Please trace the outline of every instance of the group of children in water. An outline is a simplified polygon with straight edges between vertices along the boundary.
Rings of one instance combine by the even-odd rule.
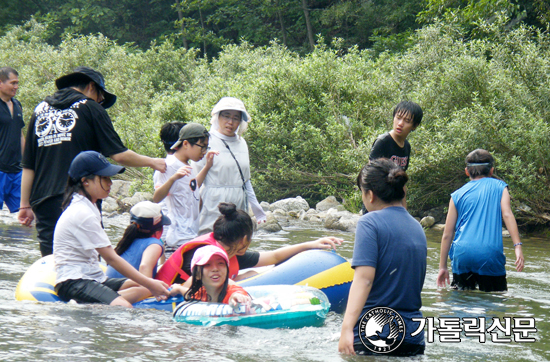
[[[112,176],[124,172],[124,168],[110,163],[95,151],[82,152],[72,162],[63,205],[65,209],[56,227],[54,237],[54,253],[57,275],[56,290],[61,299],[87,303],[99,303],[128,306],[150,295],[162,299],[181,293],[185,299],[237,304],[250,302],[250,296],[234,282],[251,274],[239,274],[239,270],[279,263],[304,250],[323,248],[329,249],[341,244],[341,239],[328,237],[267,252],[248,251],[254,229],[252,217],[232,203],[218,203],[219,215],[211,227],[212,232],[199,235],[200,195],[198,191],[220,152],[216,150],[209,151],[209,134],[203,126],[193,123],[187,125],[171,123],[163,127],[161,138],[168,152],[166,174],[155,173],[154,202],[140,202],[130,210],[131,222],[114,250],[101,224],[101,217],[95,203],[109,195]],[[338,350],[347,354],[370,354],[370,350],[359,338],[358,322],[364,313],[377,306],[392,308],[402,316],[408,331],[415,331],[417,326],[411,319],[421,317],[421,293],[426,272],[427,242],[422,226],[406,211],[406,187],[410,148],[407,137],[420,123],[423,115],[420,107],[412,102],[402,102],[394,110],[393,130],[379,137],[374,143],[369,162],[358,175],[357,182],[367,212],[358,221],[352,263],[355,273],[343,322]],[[452,286],[459,289],[479,289],[485,291],[506,291],[506,282],[501,228],[503,218],[514,243],[517,271],[523,270],[524,260],[516,222],[512,212],[506,183],[493,178],[494,160],[488,151],[477,149],[466,157],[466,171],[471,181],[452,194],[441,246],[441,259],[437,285],[443,287],[450,281],[446,258],[451,257],[453,274]],[[424,333],[413,337],[409,333],[393,355],[412,355],[424,353]],[[234,132],[233,123],[243,122],[244,116],[235,109],[230,109],[227,130]],[[99,255],[108,263],[107,274],[103,273],[98,261]],[[197,162],[204,158],[201,170],[190,167],[188,161]],[[157,266],[164,252],[167,258],[157,272]],[[165,236],[166,246],[160,239],[166,226],[168,230]]]

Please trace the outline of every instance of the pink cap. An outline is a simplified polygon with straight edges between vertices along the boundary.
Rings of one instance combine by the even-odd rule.
[[[196,265],[204,265],[209,262],[212,256],[217,255],[221,256],[226,262],[229,266],[229,260],[227,254],[224,250],[219,247],[212,245],[206,245],[208,246],[201,247],[196,250],[193,256],[191,263],[191,270],[193,270]]]

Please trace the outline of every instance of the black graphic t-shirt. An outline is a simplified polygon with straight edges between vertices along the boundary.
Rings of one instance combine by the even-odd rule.
[[[369,156],[369,160],[372,160],[380,158],[388,158],[399,166],[406,171],[409,164],[409,160],[411,149],[409,142],[405,139],[405,144],[403,148],[398,145],[388,132],[378,137],[373,144],[370,155]]]
[[[17,173],[21,171],[21,130],[25,125],[23,119],[23,114],[21,104],[14,98],[12,98],[13,110],[13,117],[7,104],[0,98],[0,171],[6,173]]]
[[[69,168],[72,161],[77,154],[83,151],[93,150],[109,156],[123,152],[127,150],[113,126],[110,118],[103,107],[76,90],[65,88],[48,97],[37,106],[32,116],[27,134],[22,166],[29,169],[34,170],[35,175],[30,197],[31,205],[35,205],[49,197],[63,194],[67,181]]]

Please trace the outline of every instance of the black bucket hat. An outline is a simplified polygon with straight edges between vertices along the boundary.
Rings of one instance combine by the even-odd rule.
[[[113,94],[106,90],[105,85],[104,79],[103,75],[99,72],[89,67],[81,66],[74,69],[72,73],[65,75],[61,77],[56,80],[56,85],[58,89],[66,88],[76,80],[91,81],[95,82],[102,90],[104,93],[104,101],[100,104],[106,109],[112,106],[116,101],[117,97]]]

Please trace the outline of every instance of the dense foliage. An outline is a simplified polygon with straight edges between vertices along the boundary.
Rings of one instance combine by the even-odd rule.
[[[549,169],[550,151],[550,35],[524,25],[511,29],[508,15],[500,12],[495,20],[477,24],[478,35],[485,31],[486,36],[469,39],[471,30],[449,21],[426,26],[411,36],[409,49],[401,54],[383,53],[377,57],[373,51],[349,48],[336,41],[328,45],[320,38],[313,52],[303,56],[276,42],[264,47],[255,47],[246,42],[225,46],[216,58],[209,62],[198,56],[198,51],[188,51],[169,42],[151,46],[146,52],[119,45],[102,36],[67,38],[57,47],[45,42],[46,27],[35,22],[12,30],[0,39],[0,64],[7,64],[19,70],[21,83],[19,99],[23,102],[26,120],[38,101],[54,91],[54,79],[78,65],[88,65],[103,71],[109,87],[119,97],[116,105],[109,111],[124,142],[137,152],[154,156],[164,155],[157,135],[161,123],[172,120],[193,121],[208,124],[211,109],[220,97],[230,95],[243,99],[253,119],[246,136],[251,153],[253,182],[260,200],[272,201],[285,197],[300,195],[309,199],[311,205],[330,194],[343,199],[350,210],[358,210],[359,194],[354,183],[356,175],[366,160],[372,143],[378,135],[390,129],[393,106],[401,100],[410,99],[419,103],[426,113],[422,125],[409,137],[413,149],[408,196],[410,210],[416,211],[448,203],[448,194],[467,181],[463,172],[465,154],[476,148],[487,148],[497,159],[497,174],[510,185],[514,205],[521,220],[532,223],[549,222],[546,212],[550,207]],[[142,170],[145,174],[143,189],[151,187],[149,170]]]
[[[45,40],[50,44],[59,44],[65,35],[101,33],[119,44],[134,43],[145,51],[153,41],[173,40],[176,47],[197,48],[210,57],[216,56],[223,45],[236,44],[244,41],[255,46],[267,46],[271,40],[276,38],[289,49],[303,53],[311,51],[315,43],[316,36],[320,35],[329,42],[340,37],[345,48],[356,45],[361,49],[371,48],[381,52],[388,49],[399,51],[409,45],[408,39],[411,32],[436,18],[458,19],[465,27],[475,27],[481,19],[491,18],[496,11],[508,11],[512,19],[542,28],[546,26],[550,18],[550,0],[307,0],[135,0],[108,1],[104,0],[19,0],[7,2],[0,7],[0,36],[14,25],[22,25],[33,16],[39,21],[48,25]]]

